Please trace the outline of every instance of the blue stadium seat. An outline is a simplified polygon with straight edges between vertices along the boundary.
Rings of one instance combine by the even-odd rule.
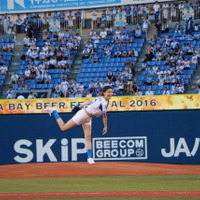
[[[28,64],[27,61],[21,60],[20,63],[21,65],[25,65]]]
[[[154,85],[152,86],[151,87],[152,90],[157,90],[157,85]]]
[[[186,80],[187,79],[191,79],[191,75],[185,75]]]
[[[52,79],[52,83],[56,83],[61,82],[61,79]]]
[[[13,53],[11,52],[6,52],[6,56],[12,56]]]
[[[138,88],[142,91],[146,90],[145,89],[145,86],[141,86]]]
[[[41,89],[48,89],[48,84],[42,84]]]
[[[11,43],[15,43],[14,39],[13,38],[9,38],[9,42]]]
[[[36,89],[42,89],[42,85],[44,84],[36,84]]]
[[[17,84],[13,84],[12,87],[14,90],[17,90],[18,86]]]
[[[196,65],[195,64],[191,64],[190,67],[192,69],[196,69]]]
[[[5,38],[4,37],[3,42],[8,43],[10,42],[10,39],[9,38]]]
[[[131,46],[133,48],[138,47],[137,43],[132,43]]]
[[[142,85],[142,81],[139,81],[139,80],[135,83],[139,86],[141,86]]]
[[[48,84],[47,88],[51,88],[49,89],[53,88],[54,85],[51,83],[52,84]]]
[[[162,90],[157,90],[153,93],[156,95],[161,95],[162,94]]]
[[[5,75],[0,75],[0,80],[5,80]]]
[[[185,75],[189,75],[193,74],[193,69],[186,69],[188,70],[184,70],[184,73]]]
[[[31,84],[31,88],[34,89],[36,88],[36,84]]]
[[[17,74],[24,74],[24,71],[22,70],[17,70]]]
[[[157,88],[157,90],[161,90],[164,89],[164,85],[158,85]]]
[[[148,61],[147,64],[148,65],[152,66],[153,64],[154,66],[156,62],[154,61]]]
[[[141,47],[143,47],[143,43],[137,43],[137,47],[143,48]]]

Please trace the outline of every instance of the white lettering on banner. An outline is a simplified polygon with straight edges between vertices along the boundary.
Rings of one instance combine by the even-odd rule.
[[[200,143],[200,138],[195,138],[195,140],[194,145],[192,150],[191,152],[185,139],[186,138],[179,138],[176,148],[175,145],[175,138],[170,138],[170,150],[168,153],[165,148],[162,148],[161,150],[161,154],[165,157],[179,157],[180,154],[185,154],[186,158],[187,157],[195,156],[198,150]]]
[[[143,136],[139,137],[123,137],[103,138],[93,138],[93,147],[94,151],[93,152],[93,156],[95,160],[126,160],[143,159],[147,159],[147,138]]]
[[[61,149],[61,160],[64,161],[68,161],[69,157],[68,159],[68,140],[65,138],[64,137],[61,141],[61,146],[62,144]]]
[[[55,143],[56,139],[50,139],[44,146],[43,144],[43,140],[41,139],[37,140],[36,141],[36,148],[37,162],[44,162],[44,155],[46,154],[51,162],[56,162],[57,160],[54,154],[51,149],[52,145]]]
[[[11,10],[15,8],[14,4],[16,3],[25,9],[25,7],[24,0],[7,0],[7,7],[10,11]]]
[[[81,138],[73,138],[72,141],[72,161],[77,161],[78,158],[77,157],[78,154],[82,154],[86,153],[85,144],[85,139]],[[78,144],[83,144],[83,148],[78,148]]]
[[[138,4],[151,3],[155,3],[155,0],[122,0],[121,3],[122,4],[126,5],[129,4]],[[164,2],[171,1],[173,0],[157,0],[157,2]]]
[[[44,162],[44,156],[46,155],[51,162],[57,162],[58,160],[52,150],[52,146],[56,143],[57,139],[49,139],[44,145],[43,139],[36,139],[35,144],[36,152],[35,150],[36,162]],[[34,152],[28,148],[34,143],[29,140],[25,139],[22,139],[15,142],[14,146],[14,150],[18,155],[15,156],[14,159],[16,162],[21,163],[27,163],[32,161],[34,157]],[[60,148],[61,156],[61,161],[67,161],[69,160],[68,155],[69,155],[68,148],[68,139],[64,138],[61,141],[61,150]],[[79,148],[77,151],[75,148],[75,152],[79,153]]]
[[[21,157],[18,155],[14,157],[14,160],[19,163],[26,163],[30,162],[33,158],[33,154],[31,150],[21,147],[23,146],[30,147],[32,144],[32,142],[28,140],[24,139],[22,139],[18,141],[14,144],[14,149],[16,153],[23,154],[26,156],[24,157],[25,156]]]

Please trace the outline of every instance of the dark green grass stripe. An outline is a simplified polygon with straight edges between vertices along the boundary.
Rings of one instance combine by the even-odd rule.
[[[15,193],[19,192],[23,193],[32,192],[66,192],[103,191],[200,191],[200,175],[196,176],[185,176],[126,176],[104,177],[74,177],[52,178],[30,178],[8,179],[0,179],[0,193]]]

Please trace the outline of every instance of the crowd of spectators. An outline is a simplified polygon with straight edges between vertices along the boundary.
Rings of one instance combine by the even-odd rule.
[[[185,30],[181,26],[179,22],[175,25],[174,31],[173,29],[173,34],[180,33],[182,38],[177,40],[175,36],[166,36],[164,37],[154,36],[149,40],[150,44],[146,52],[146,56],[142,65],[142,70],[145,71],[141,74],[146,78],[142,80],[145,85],[167,85],[167,86],[171,85],[170,89],[167,87],[164,89],[163,94],[184,94],[185,87],[188,83],[183,76],[179,76],[185,74],[185,71],[190,70],[192,65],[196,66],[199,62],[200,58],[200,50],[199,46],[196,46],[196,40],[192,44],[192,40],[188,40],[187,32],[182,32]],[[148,65],[151,61],[163,63],[160,67],[155,64],[153,65]],[[149,92],[153,95],[153,91],[148,90],[145,94],[148,95]],[[191,34],[195,31],[192,27],[189,34]],[[185,25],[187,26],[188,21]]]
[[[187,1],[172,2],[160,3],[156,1],[154,4],[146,5],[127,5],[123,6],[106,8],[102,12],[102,9],[94,9],[85,11],[91,19],[92,23],[92,28],[109,27],[114,25],[115,17],[118,13],[122,13],[125,15],[127,24],[135,24],[140,23],[147,27],[146,21],[149,15],[154,15],[155,22],[159,20],[163,21],[167,21],[171,20],[174,21],[187,20],[189,15],[193,18],[200,18],[200,0],[196,0],[196,2],[192,3],[186,0]],[[82,10],[74,10],[72,11],[48,12],[37,14],[36,13],[30,14],[18,15],[14,17],[10,15],[6,14],[0,16],[0,23],[5,34],[25,32],[29,28],[28,24],[31,24],[36,32],[41,28],[47,30],[49,29],[51,19],[59,19],[61,29],[65,30],[74,28],[75,25],[78,30],[81,26],[81,22],[83,18]]]
[[[126,68],[124,71],[120,72],[121,71],[113,72],[111,71],[113,70],[108,71],[107,76],[107,81],[98,81],[100,80],[95,81],[95,82],[91,80],[88,86],[86,86],[82,83],[75,80],[71,83],[67,81],[63,81],[60,83],[58,83],[51,97],[53,98],[57,98],[65,96],[72,97],[70,98],[77,97],[95,97],[101,95],[102,88],[105,86],[112,86],[114,95],[119,96],[123,96],[125,93],[125,91],[129,93],[129,94],[133,94],[133,86],[132,88],[133,83],[132,78],[132,74],[128,74],[128,70]]]
[[[1,16],[1,22],[5,34],[26,32],[26,36],[23,40],[26,53],[22,54],[22,58],[27,64],[24,74],[13,74],[11,78],[11,84],[16,84],[20,90],[29,90],[33,89],[31,84],[26,84],[25,80],[35,80],[39,84],[51,84],[53,80],[52,75],[48,69],[62,69],[60,76],[60,81],[56,87],[53,87],[53,93],[52,97],[74,97],[90,95],[94,96],[99,94],[103,85],[108,84],[112,86],[116,95],[121,95],[133,93],[140,94],[133,85],[134,63],[127,57],[134,57],[135,51],[130,47],[128,48],[126,44],[133,43],[135,38],[141,38],[143,34],[147,32],[149,21],[149,15],[153,13],[158,31],[164,33],[170,31],[166,22],[169,20],[175,21],[188,20],[186,26],[192,26],[195,31],[195,24],[190,24],[187,17],[189,13],[191,18],[196,18],[200,17],[200,0],[197,0],[195,5],[188,1],[178,2],[160,3],[156,2],[151,5],[129,5],[117,7],[113,7],[103,10],[94,9],[90,11],[92,23],[94,28],[101,27],[101,31],[99,33],[94,30],[91,31],[90,38],[85,47],[82,53],[83,59],[91,59],[93,63],[98,63],[100,58],[127,58],[126,66],[124,71],[118,71],[114,72],[111,70],[107,72],[107,82],[101,82],[93,88],[88,86],[87,89],[83,83],[70,83],[67,81],[69,73],[73,63],[73,55],[75,55],[80,44],[81,38],[78,34],[75,35],[69,34],[67,29],[72,29],[75,24],[77,28],[81,28],[82,12],[80,10],[61,12],[49,12],[42,14],[28,14],[23,16],[19,15],[13,19],[10,15]],[[199,57],[199,49],[195,49],[192,45],[186,43],[180,46],[178,42],[168,37],[163,40],[156,36],[150,39],[151,43],[147,51],[143,68],[147,76],[145,84],[150,85],[169,84],[173,85],[178,94],[184,92],[184,81],[177,76],[183,74],[183,69],[189,69],[191,64],[197,64]],[[118,13],[124,13],[126,17],[126,24],[136,24],[133,30],[127,32],[126,27],[113,31],[114,19]],[[57,33],[49,33],[50,19],[58,19],[60,22],[61,30]],[[165,61],[165,65],[172,67],[164,70],[159,69],[156,65],[151,68],[146,64],[151,60],[160,61]],[[108,35],[112,38],[110,43],[106,43],[103,48],[101,53],[97,52],[97,47],[102,41],[107,39]],[[0,47],[0,51],[13,51],[13,44],[3,43]],[[176,23],[175,32],[182,32],[183,28],[179,22]],[[5,62],[0,68],[0,73],[7,73]],[[40,33],[43,29],[47,32],[43,35],[42,42],[40,39]],[[191,55],[191,60],[182,57],[184,55]],[[149,88],[147,95],[153,92]],[[186,34],[191,32],[185,28]],[[168,88],[166,88],[166,93],[169,93]],[[0,62],[4,60],[0,56]],[[111,44],[119,44],[119,46],[113,45]]]
[[[103,58],[127,58],[124,64],[123,70],[118,70],[114,71],[111,69],[107,71],[107,82],[102,82],[98,81],[99,84],[94,87],[95,88],[90,88],[90,84],[89,87],[90,89],[95,90],[97,95],[99,94],[100,90],[105,84],[113,87],[114,95],[120,96],[126,94],[134,94],[133,85],[133,77],[135,73],[135,63],[128,59],[134,57],[135,52],[133,47],[128,47],[127,44],[134,43],[134,40],[137,39],[142,38],[144,32],[141,25],[137,24],[131,31],[127,30],[126,27],[120,28],[119,27],[114,30],[111,27],[107,28],[102,28],[99,33],[94,30],[91,30],[89,39],[85,46],[85,47],[82,53],[83,59],[91,59],[92,63],[97,63]],[[108,41],[103,45],[103,48],[98,53],[98,45],[104,40]],[[92,91],[93,96],[96,94]]]
[[[23,41],[24,43],[24,52],[21,57],[23,65],[26,68],[19,73],[14,73],[11,77],[11,85],[15,85],[18,91],[24,91],[26,90],[31,91],[34,87],[35,84],[52,84],[53,91],[54,89],[55,91],[54,84],[59,81],[56,78],[56,82],[54,82],[53,75],[48,71],[54,69],[60,69],[60,74],[58,74],[58,78],[61,83],[63,88],[67,85],[67,79],[73,63],[75,55],[76,54],[80,44],[81,38],[78,34],[70,34],[66,31],[61,31],[57,33],[53,33],[49,32],[43,35],[43,39],[34,34],[32,30],[30,33],[27,29],[27,33]],[[65,98],[67,95],[64,88],[62,94]],[[27,83],[32,80],[34,84]],[[28,26],[33,27],[29,23]],[[9,99],[12,95],[8,95]]]
[[[5,82],[6,76],[8,73],[8,68],[10,64],[13,50],[14,48],[14,41],[7,38],[5,39],[3,39],[1,37],[0,42],[0,92],[1,94],[1,89],[2,89]]]
[[[137,24],[136,28],[134,28],[130,31],[126,29],[126,27],[121,28],[120,30],[119,26],[115,31],[110,28],[102,28],[100,32],[94,31],[96,30],[91,30],[90,34],[90,38],[86,44],[84,49],[82,53],[83,59],[92,59],[93,63],[97,63],[100,57],[101,58],[113,58],[130,57],[134,57],[134,52],[133,48],[129,47],[129,49],[126,44],[134,43],[134,39],[137,39],[142,38],[143,32],[141,24]],[[106,41],[109,41],[103,47],[102,51],[98,54],[97,49],[98,44],[100,44],[102,40],[106,40],[109,35],[112,41],[108,40]],[[113,44],[120,44],[118,45],[111,45]],[[119,45],[122,44],[121,46]]]

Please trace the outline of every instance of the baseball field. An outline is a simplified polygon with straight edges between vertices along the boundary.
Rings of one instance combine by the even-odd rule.
[[[200,199],[200,166],[179,165],[161,164],[134,163],[120,162],[99,162],[94,165],[89,165],[86,163],[75,163],[53,163],[10,165],[0,166],[0,199],[81,199],[115,199],[119,200],[123,199],[146,200],[161,200]]]

